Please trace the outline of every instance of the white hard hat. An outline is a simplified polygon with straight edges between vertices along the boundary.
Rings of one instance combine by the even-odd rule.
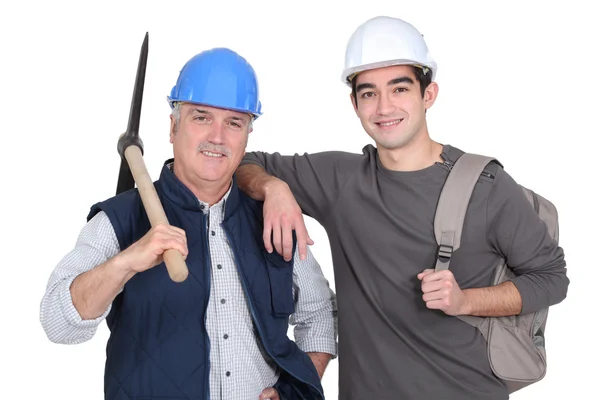
[[[396,65],[417,65],[431,69],[433,81],[435,77],[437,65],[430,54],[422,34],[412,25],[400,19],[390,17],[380,16],[368,20],[357,28],[350,38],[346,49],[344,70],[342,76],[342,81],[349,86],[353,77],[358,73],[367,70]]]

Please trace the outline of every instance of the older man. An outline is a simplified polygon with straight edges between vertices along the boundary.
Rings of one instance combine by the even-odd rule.
[[[90,340],[105,318],[110,331],[105,372],[105,398],[110,400],[133,399],[320,399],[324,397],[320,379],[330,358],[336,355],[336,311],[335,296],[312,255],[287,261],[277,254],[265,251],[263,240],[262,204],[244,195],[235,184],[234,172],[243,156],[253,121],[262,113],[255,70],[245,59],[229,49],[217,48],[197,54],[185,64],[168,100],[172,108],[170,137],[175,157],[166,162],[156,183],[157,191],[171,225],[150,226],[138,190],[134,189],[93,205],[74,249],[62,259],[51,275],[41,306],[41,322],[50,340],[57,343],[74,344]],[[170,248],[178,250],[185,256],[190,276],[182,283],[171,282],[162,260],[162,253]],[[295,342],[287,337],[289,323],[295,324]]]

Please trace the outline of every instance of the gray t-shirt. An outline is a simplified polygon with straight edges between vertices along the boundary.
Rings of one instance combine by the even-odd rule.
[[[503,383],[495,377],[490,368],[483,336],[473,327],[440,311],[426,308],[417,274],[427,268],[434,268],[437,248],[433,227],[434,215],[438,199],[449,171],[446,165],[439,163],[418,171],[402,172],[387,170],[379,161],[376,148],[367,144],[361,154],[333,152],[288,156],[258,152],[248,153],[241,164],[253,163],[264,167],[267,172],[287,182],[304,213],[316,219],[325,229],[330,240],[338,301],[339,345],[339,399],[346,400],[385,399],[422,400],[507,399],[508,395]],[[516,182],[499,165],[491,164],[479,180],[467,212],[460,249],[453,254],[452,270],[461,288],[485,287],[492,285],[494,268],[500,256],[504,255],[517,276],[513,281],[521,294],[524,314],[557,303],[566,296],[568,284],[563,251],[549,236],[545,225],[536,214]],[[452,163],[463,151],[445,144],[442,157]]]

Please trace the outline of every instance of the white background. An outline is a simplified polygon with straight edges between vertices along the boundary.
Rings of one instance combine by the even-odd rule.
[[[141,127],[147,167],[156,179],[163,161],[172,155],[168,140],[169,110],[166,99],[183,64],[196,53],[214,46],[228,46],[246,57],[258,72],[264,112],[250,137],[249,149],[292,153],[339,149],[357,153],[370,141],[353,113],[346,88],[340,81],[346,41],[357,26],[375,15],[399,16],[414,24],[424,35],[438,63],[439,100],[427,114],[432,138],[467,150],[497,156],[516,180],[552,200],[560,212],[561,244],[565,249],[571,283],[567,299],[551,310],[547,330],[549,369],[545,379],[511,397],[515,399],[562,398],[577,399],[596,398],[598,347],[594,328],[598,261],[598,204],[592,190],[598,181],[598,55],[599,23],[590,1],[471,1],[378,1],[344,2],[184,1],[160,3],[121,1],[89,2],[52,1],[3,2],[0,8],[0,113],[2,171],[1,204],[3,271],[0,295],[4,311],[0,321],[1,399],[102,399],[104,352],[108,331],[104,324],[92,341],[74,347],[49,343],[39,323],[39,303],[52,268],[73,245],[91,204],[115,194],[119,162],[116,141],[126,127],[139,50],[146,30],[151,36]],[[327,236],[317,223],[307,220],[315,244],[312,249],[334,287]],[[337,360],[331,363],[323,380],[327,398],[337,398]]]

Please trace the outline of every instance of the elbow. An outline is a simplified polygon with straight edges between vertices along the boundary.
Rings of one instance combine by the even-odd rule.
[[[42,323],[42,326],[46,335],[47,339],[51,342],[55,344],[69,345],[73,345],[83,343],[89,341],[93,336],[93,332],[79,332],[74,335],[68,328],[60,329],[60,327],[53,327],[46,324]]]
[[[66,335],[65,336],[60,328],[50,323],[49,319],[41,318],[41,324],[47,338],[51,342],[57,344],[68,344],[67,340]]]
[[[46,329],[44,329],[46,334],[47,339],[52,343],[57,344],[70,344],[65,340],[67,339],[63,336],[54,332],[52,332]]]
[[[40,308],[40,322],[46,336],[49,341],[56,344],[77,344],[85,342],[89,340],[94,336],[95,328],[87,328],[79,327],[68,320],[64,314],[64,311],[47,298],[43,298]]]
[[[550,295],[550,305],[554,305],[560,303],[566,299],[568,292],[570,281],[566,273],[566,269],[563,265],[563,268],[556,273],[551,275],[553,283],[552,288],[552,292]]]
[[[557,300],[556,302],[559,303],[566,299],[568,293],[568,289],[570,284],[570,280],[565,273],[562,278],[558,286],[557,295],[558,295]]]

